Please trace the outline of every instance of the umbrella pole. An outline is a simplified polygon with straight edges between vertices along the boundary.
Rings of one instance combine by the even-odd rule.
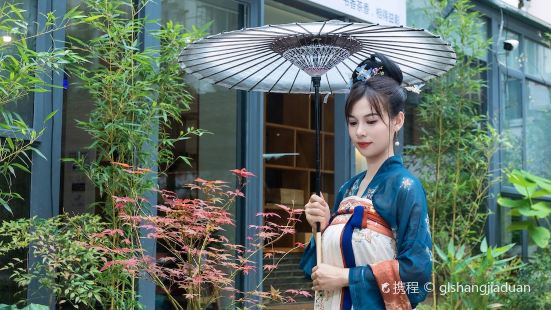
[[[315,119],[314,117],[315,139],[315,164],[316,168],[315,175],[315,193],[321,196],[320,189],[321,170],[320,159],[320,118],[320,96],[319,92],[321,77],[312,77],[312,82],[314,87],[315,93],[314,111]],[[320,224],[318,221],[316,224],[316,241],[318,241],[318,233],[321,240]],[[320,257],[322,256],[318,255],[318,263],[321,262]],[[317,248],[320,249],[319,245]],[[316,242],[318,244],[322,244],[317,242]]]
[[[314,87],[315,93],[315,100],[314,111],[315,117],[314,121],[315,135],[315,142],[316,146],[315,151],[316,168],[315,177],[315,193],[320,196],[321,163],[320,165],[320,124],[321,120],[320,113],[320,96],[319,92],[321,77],[312,77],[312,82]]]
[[[319,92],[321,77],[312,77],[312,82],[314,87],[315,93],[315,100],[314,111],[315,117],[314,121],[315,133],[315,155],[316,161],[315,184],[315,193],[321,196],[320,189],[320,177],[321,175],[320,158],[320,96]],[[316,242],[316,260],[318,267],[322,262],[322,245],[320,224],[318,221],[316,224],[315,242]],[[322,294],[317,294],[316,299],[320,298]]]

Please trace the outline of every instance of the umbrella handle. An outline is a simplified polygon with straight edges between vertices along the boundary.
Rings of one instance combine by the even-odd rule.
[[[316,232],[315,236],[316,248],[316,254],[317,266],[319,266],[322,262],[323,261],[322,256],[322,236],[320,226],[320,222],[316,222]],[[319,308],[320,309],[324,309],[324,293],[325,292],[316,290],[314,296],[315,294],[315,304],[317,304]]]
[[[316,249],[316,259],[317,265],[319,265],[323,262],[322,257],[322,244],[321,235],[320,222],[316,222],[316,231],[315,235]]]

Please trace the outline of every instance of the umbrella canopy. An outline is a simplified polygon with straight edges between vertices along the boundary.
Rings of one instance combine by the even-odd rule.
[[[291,93],[314,93],[311,77],[321,77],[319,93],[336,93],[347,92],[350,87],[350,77],[358,64],[376,52],[384,54],[400,66],[404,76],[404,84],[411,85],[421,83],[443,74],[454,66],[456,56],[451,46],[439,37],[425,30],[398,26],[385,26],[377,24],[355,23],[332,20],[323,22],[296,23],[249,28],[212,35],[192,43],[182,52],[179,60],[184,70],[202,80],[232,89],[251,91]]]

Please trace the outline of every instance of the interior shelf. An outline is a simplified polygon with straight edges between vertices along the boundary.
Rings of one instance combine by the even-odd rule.
[[[315,180],[315,132],[313,128],[313,97],[308,95],[272,94],[266,94],[265,121],[264,132],[265,136],[264,185],[264,210],[279,214],[282,218],[270,217],[270,221],[283,225],[287,223],[287,213],[275,204],[282,204],[293,209],[303,209],[313,192]],[[334,142],[333,99],[331,95],[327,103],[323,105],[320,141],[321,163],[321,179],[322,191],[328,204],[332,209],[334,197]],[[287,251],[294,247],[296,242],[307,243],[310,238],[312,230],[303,213],[295,225],[296,232],[294,236],[288,235],[275,242],[270,248],[274,251]],[[303,250],[297,248],[298,253]]]

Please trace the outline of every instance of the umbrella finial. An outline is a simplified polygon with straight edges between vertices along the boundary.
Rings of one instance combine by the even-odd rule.
[[[276,40],[271,44],[271,49],[281,55],[296,66],[303,70],[309,75],[313,77],[322,75],[351,55],[361,49],[361,45],[359,41],[348,36],[344,36],[341,34],[325,34],[323,35],[295,35],[283,37]]]

